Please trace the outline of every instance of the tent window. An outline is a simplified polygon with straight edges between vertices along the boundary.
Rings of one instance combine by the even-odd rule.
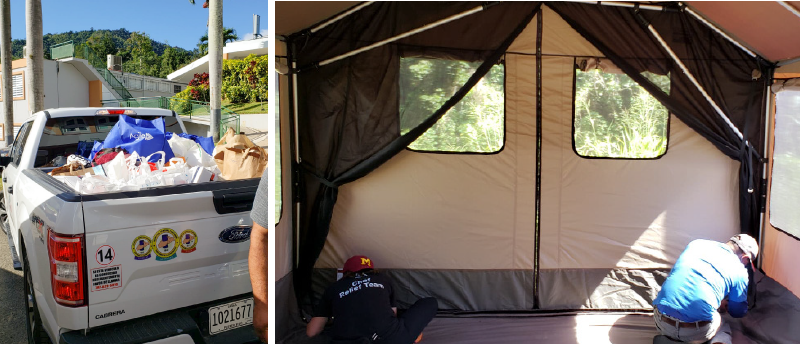
[[[505,70],[503,64],[496,64],[461,101],[452,108],[432,127],[409,146],[411,150],[429,152],[474,153],[496,153],[503,149],[505,138],[505,93],[504,86]],[[407,133],[434,112],[460,88],[482,63],[422,58],[402,58],[400,64],[400,103],[399,107],[401,134]]]
[[[587,68],[584,62],[584,68],[575,70],[573,121],[573,148],[579,156],[589,158],[653,159],[663,156],[667,151],[669,114],[666,108],[627,75],[610,71],[615,67],[602,69],[600,62],[593,68]],[[670,80],[668,75],[658,75],[646,72],[642,74],[669,93]]]
[[[800,202],[800,91],[783,91],[776,94],[776,106],[773,161],[772,182],[770,193],[770,222],[774,228],[778,228],[800,239],[800,214],[797,210],[797,206]]]

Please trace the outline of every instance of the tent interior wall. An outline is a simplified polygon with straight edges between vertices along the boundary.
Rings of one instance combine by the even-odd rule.
[[[422,296],[436,296],[441,311],[466,312],[490,312],[544,310],[648,310],[667,273],[687,243],[699,238],[723,241],[740,231],[740,164],[675,115],[669,115],[666,153],[656,159],[595,159],[580,157],[574,149],[573,130],[576,65],[589,58],[609,59],[546,3],[541,9],[541,33],[533,19],[503,54],[504,80],[504,137],[502,149],[492,154],[440,154],[404,149],[363,177],[339,186],[325,243],[314,266],[310,298],[298,298],[295,289],[297,262],[304,253],[298,248],[303,222],[308,220],[296,207],[308,206],[304,186],[295,190],[292,182],[308,183],[308,168],[295,164],[296,149],[307,155],[308,140],[324,141],[328,138],[297,137],[305,132],[292,126],[309,118],[309,92],[291,90],[290,75],[279,75],[280,152],[283,195],[280,219],[275,229],[277,339],[286,338],[299,323],[301,308],[311,305],[350,255],[367,254],[383,272],[394,278],[401,308]],[[771,226],[767,210],[760,263],[765,274],[800,296],[800,274],[791,266],[800,259],[800,241]],[[337,55],[360,47],[341,37],[329,37],[317,47],[298,44],[293,52],[302,60],[302,53],[339,46]],[[276,56],[291,55],[291,47],[276,39]],[[779,67],[776,73],[800,71],[796,64]],[[283,33],[289,35],[314,24],[308,21]],[[537,149],[541,149],[541,174],[537,181]],[[313,179],[328,178],[325,171],[317,171]],[[537,101],[541,102],[541,121],[537,124]],[[541,65],[541,85],[537,85],[537,64]],[[349,26],[349,16],[334,25]],[[537,201],[541,204],[537,229]],[[321,98],[342,96],[338,94],[323,94]],[[539,128],[542,142],[536,142]],[[536,50],[541,36],[541,52]],[[537,200],[537,182],[541,189]]]

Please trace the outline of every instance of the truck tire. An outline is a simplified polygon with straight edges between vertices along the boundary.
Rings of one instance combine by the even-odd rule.
[[[26,307],[26,323],[28,343],[31,344],[52,344],[52,343],[48,335],[44,330],[39,311],[34,294],[32,278],[24,245],[22,243],[22,249],[24,276],[24,303]]]
[[[8,217],[6,204],[5,200],[4,195],[1,191],[0,194],[0,223],[0,227],[5,235],[6,233],[6,224],[8,220]]]

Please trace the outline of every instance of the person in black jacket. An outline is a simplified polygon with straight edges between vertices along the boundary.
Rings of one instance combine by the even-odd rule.
[[[307,325],[307,336],[313,337],[321,333],[330,317],[334,319],[330,333],[334,343],[366,343],[411,344],[418,341],[423,329],[434,317],[438,308],[438,304],[435,298],[430,297],[419,300],[398,317],[393,285],[390,278],[375,271],[372,260],[365,256],[353,256],[345,262],[343,278],[328,287],[314,312],[314,316]]]

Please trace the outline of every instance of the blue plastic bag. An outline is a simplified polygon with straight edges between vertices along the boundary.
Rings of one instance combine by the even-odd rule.
[[[203,137],[195,135],[188,134],[182,133],[178,133],[179,137],[183,137],[184,138],[189,139],[197,143],[202,147],[205,152],[212,156],[215,144],[214,144],[213,137]]]
[[[91,154],[93,147],[94,142],[90,141],[79,141],[78,144],[76,154],[85,157],[83,158],[88,158]]]
[[[89,156],[89,160],[92,161],[93,161],[95,156],[99,151],[103,149],[103,141],[94,141],[94,144],[92,148]]]
[[[164,160],[167,161],[175,156],[167,142],[164,118],[158,118],[151,120],[137,119],[124,115],[120,115],[118,121],[107,135],[106,139],[103,143],[102,148],[122,148],[131,153],[135,152],[144,157],[148,156],[159,151],[164,151],[165,155]],[[150,162],[154,162],[161,158],[160,154],[152,157]],[[93,153],[91,158],[95,158]]]
[[[166,137],[167,140],[171,139],[173,134],[183,138],[189,139],[199,144],[204,151],[210,155],[213,155],[213,151],[215,146],[213,139],[213,137],[204,137],[191,134],[181,133],[177,133],[167,132]]]

